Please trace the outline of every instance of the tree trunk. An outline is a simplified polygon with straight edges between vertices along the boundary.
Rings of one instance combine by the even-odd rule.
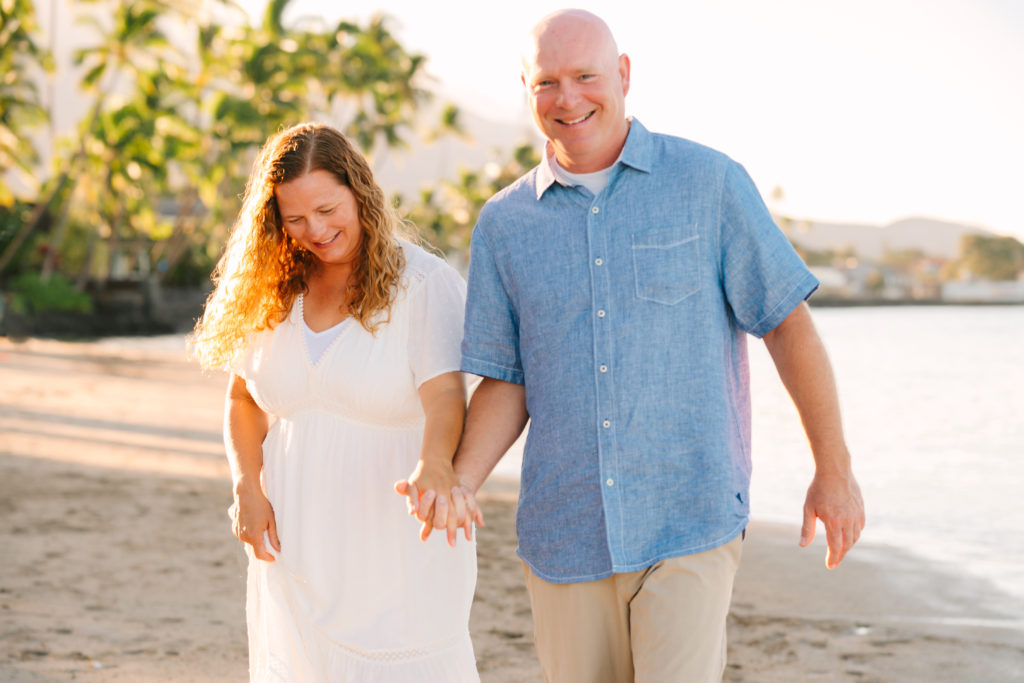
[[[61,206],[60,214],[58,218],[56,226],[52,234],[46,254],[41,268],[40,277],[41,281],[45,283],[49,280],[55,268],[60,248],[64,242],[70,221],[70,210],[71,198],[70,193]]]
[[[58,177],[53,190],[44,200],[37,203],[30,218],[21,227],[13,240],[0,256],[0,275],[5,270],[30,233],[37,229],[47,207],[63,192],[65,187],[86,156],[87,144],[93,128],[100,114],[105,97],[101,95],[94,104],[90,116],[90,124],[85,130],[78,149],[75,155],[62,174]]]

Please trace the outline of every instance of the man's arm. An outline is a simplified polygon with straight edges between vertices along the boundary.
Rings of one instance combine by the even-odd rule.
[[[826,528],[828,547],[826,566],[831,569],[837,567],[858,539],[865,523],[864,506],[859,487],[853,474],[850,455],[844,439],[835,379],[823,344],[815,329],[806,303],[802,303],[772,331],[764,335],[764,341],[779,374],[799,413],[815,462],[815,474],[807,493],[804,509],[800,545],[806,548],[815,536],[816,519],[821,519]]]
[[[447,521],[449,498],[455,499],[453,489],[460,485],[452,469],[452,460],[463,430],[466,408],[466,392],[461,372],[448,372],[424,382],[418,391],[425,416],[425,426],[420,458],[414,471],[407,479],[396,482],[394,487],[396,492],[407,497],[410,513],[419,517],[419,507],[429,510],[432,505],[436,505],[438,512],[436,516],[443,521]],[[464,522],[466,538],[471,540],[472,518],[467,517]],[[448,531],[449,544],[454,546],[456,529],[452,526]],[[420,536],[425,540],[431,529],[425,524]],[[478,514],[477,521],[482,521]]]
[[[463,487],[474,495],[501,458],[521,435],[528,421],[524,386],[491,378],[484,378],[476,389],[471,398],[462,439],[455,456],[453,465]]]
[[[431,489],[425,491],[416,505],[414,490],[405,482],[396,483],[395,491],[408,497],[411,512],[422,522],[421,539],[426,540],[434,529],[447,529],[449,542],[454,545],[457,528],[462,527],[468,531],[473,520],[482,525],[483,519],[474,495],[501,458],[520,436],[528,420],[525,401],[525,388],[521,385],[484,377],[471,397],[462,438],[453,460],[454,473],[459,482],[459,487],[452,489],[451,504],[438,505],[445,498]]]

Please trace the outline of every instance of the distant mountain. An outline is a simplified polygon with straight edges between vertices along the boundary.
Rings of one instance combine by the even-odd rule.
[[[808,249],[820,251],[830,249],[838,250],[851,246],[861,256],[873,259],[880,259],[886,251],[919,250],[927,255],[946,258],[958,257],[961,238],[965,235],[977,235],[994,236],[993,232],[977,227],[923,217],[910,217],[881,226],[868,224],[838,223],[817,221],[779,220],[780,225],[786,229],[792,242]]]
[[[466,135],[462,137],[447,135],[432,141],[413,141],[408,148],[378,153],[374,161],[374,172],[388,194],[400,193],[409,201],[415,202],[421,189],[434,186],[442,179],[456,180],[461,169],[481,171],[491,162],[502,164],[508,162],[515,147],[524,143],[533,144],[539,151],[543,141],[532,121],[525,119],[519,124],[490,120],[463,109],[460,114]],[[778,220],[793,242],[811,250],[843,249],[851,245],[860,256],[879,260],[887,250],[918,250],[930,256],[953,258],[958,256],[961,237],[968,234],[995,235],[984,228],[924,217],[909,217],[884,225],[834,222],[814,220]],[[437,121],[441,110],[437,105],[421,114],[421,122]]]
[[[375,155],[373,169],[386,194],[400,193],[408,200],[414,201],[422,188],[435,186],[442,179],[457,180],[460,170],[483,171],[488,163],[504,164],[511,161],[513,149],[526,142],[540,148],[542,140],[531,120],[516,124],[489,120],[462,109],[459,114],[465,136],[445,135],[433,140],[410,141],[409,148],[381,152]],[[440,108],[431,108],[420,115],[420,125],[426,128],[439,119]]]

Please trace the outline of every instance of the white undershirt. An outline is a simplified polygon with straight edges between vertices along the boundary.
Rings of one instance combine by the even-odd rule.
[[[337,324],[325,330],[318,332],[313,332],[303,319],[303,325],[305,332],[307,350],[313,363],[317,363],[324,353],[338,336],[350,318],[346,318]]]
[[[561,167],[554,155],[551,158],[552,169],[557,180],[564,185],[571,186],[581,185],[586,188],[596,197],[606,187],[611,169],[614,165],[608,167],[595,172],[587,173],[572,173]]]

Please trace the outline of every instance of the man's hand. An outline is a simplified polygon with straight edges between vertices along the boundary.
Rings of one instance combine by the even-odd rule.
[[[817,473],[809,486],[803,512],[803,524],[801,532],[800,547],[807,547],[814,540],[817,519],[821,519],[825,526],[828,549],[825,565],[830,569],[838,567],[847,553],[857,541],[865,524],[864,504],[859,487],[853,475],[825,474]]]
[[[474,520],[479,526],[485,526],[483,515],[472,492],[465,486],[457,485],[450,488],[450,496],[439,495],[432,488],[421,492],[410,476],[410,480],[395,482],[395,491],[407,498],[409,513],[423,523],[420,534],[421,540],[426,541],[434,529],[447,529],[447,541],[452,548],[456,545],[458,528],[463,528],[466,540],[471,541]]]

